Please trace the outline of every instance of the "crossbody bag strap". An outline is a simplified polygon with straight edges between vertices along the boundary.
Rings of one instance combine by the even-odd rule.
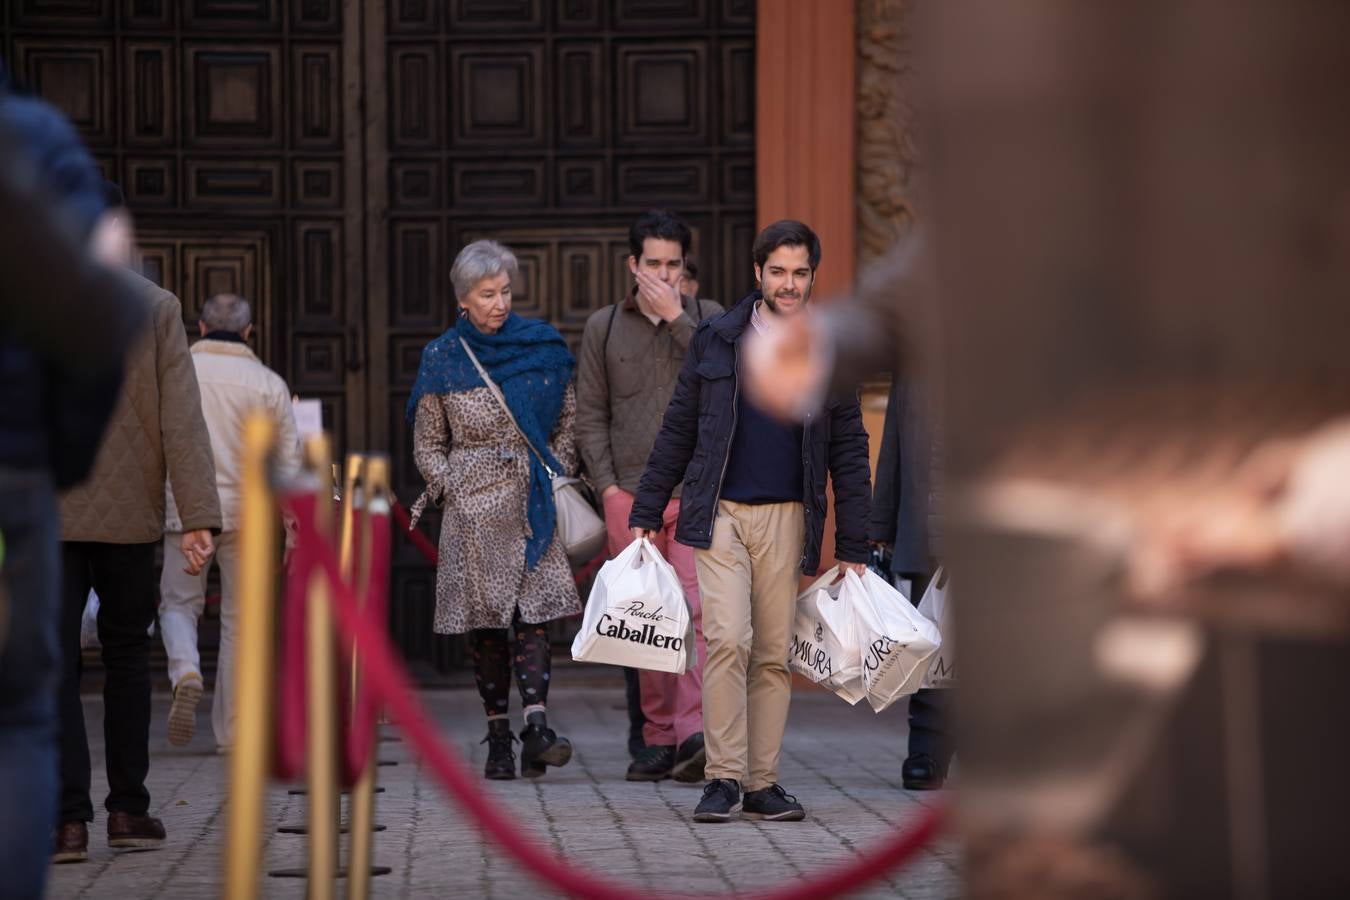
[[[488,388],[507,416],[514,428],[544,468],[551,479],[557,477],[557,473],[553,471],[542,455],[522,430],[509,407],[500,389],[482,365],[463,337],[459,337],[460,343]]]

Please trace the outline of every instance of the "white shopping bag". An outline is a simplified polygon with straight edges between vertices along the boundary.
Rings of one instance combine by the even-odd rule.
[[[919,613],[929,620],[937,624],[942,640],[938,651],[934,656],[923,684],[924,688],[950,688],[956,686],[956,658],[955,653],[953,615],[949,594],[948,573],[940,566],[927,588],[918,607]]]
[[[868,569],[860,579],[853,571],[846,573],[841,598],[851,605],[865,643],[862,660],[864,685],[869,703],[878,713],[901,697],[914,693],[921,687],[930,663],[941,642],[941,635],[936,625],[921,615],[899,591]]]
[[[684,593],[674,569],[647,539],[632,543],[613,559],[605,563],[597,574],[586,606],[582,625],[572,644],[573,660],[619,665],[680,674],[697,661],[693,625]]]
[[[795,621],[789,650],[789,669],[830,689],[851,704],[856,704],[865,694],[862,682],[862,661],[861,644],[851,607],[839,598],[843,583],[836,565],[797,597]]]

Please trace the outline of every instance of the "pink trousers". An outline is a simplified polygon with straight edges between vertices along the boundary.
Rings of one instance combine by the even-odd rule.
[[[661,528],[653,543],[675,570],[687,597],[694,625],[697,651],[697,663],[682,675],[639,669],[641,704],[646,721],[643,737],[648,746],[677,746],[690,736],[703,731],[702,708],[702,672],[707,653],[702,626],[701,604],[694,550],[675,541],[674,536],[681,502],[674,498],[666,507]],[[634,500],[633,495],[619,489],[603,501],[611,558],[633,541],[628,522]]]

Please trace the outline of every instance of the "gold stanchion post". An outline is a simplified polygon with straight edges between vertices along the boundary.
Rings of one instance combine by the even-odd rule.
[[[375,779],[377,762],[374,752],[374,737],[372,733],[370,752],[350,799],[350,832],[348,866],[348,900],[365,900],[369,896],[372,867]],[[363,507],[361,519],[358,585],[367,582],[374,552],[371,516],[377,514],[389,515],[389,470],[387,458],[375,456],[366,460],[363,482]],[[356,703],[359,690],[360,659],[353,648],[352,715],[358,714]]]
[[[308,900],[332,900],[339,861],[339,809],[336,705],[337,701],[336,642],[327,575],[316,571],[308,584],[306,626],[307,709],[307,773],[309,837]],[[319,474],[320,486],[316,495],[315,524],[320,534],[331,535],[333,504],[327,475],[331,465],[331,444],[326,434],[310,438],[305,447],[307,461],[312,471]]]
[[[225,897],[229,900],[250,900],[257,897],[262,854],[263,807],[272,738],[272,697],[276,553],[276,510],[269,484],[268,464],[275,440],[275,426],[266,416],[254,415],[245,422],[242,453],[241,536],[238,577],[239,656],[234,671],[237,710],[234,751],[230,759],[230,782],[225,855]]]

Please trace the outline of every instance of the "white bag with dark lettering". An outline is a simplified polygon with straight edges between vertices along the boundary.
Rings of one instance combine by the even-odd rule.
[[[923,684],[923,688],[952,688],[956,686],[956,649],[954,643],[953,615],[949,593],[949,578],[945,568],[940,566],[928,586],[918,607],[920,614],[938,625],[942,640],[938,651],[934,656]]]
[[[586,607],[581,628],[570,649],[574,660],[617,665],[681,674],[696,661],[693,625],[684,593],[674,569],[647,539],[632,542],[613,559],[606,562],[597,573]]]
[[[843,582],[836,565],[797,597],[794,625],[789,652],[789,668],[809,679],[830,689],[851,704],[855,704],[865,696],[862,680],[862,660],[861,645],[851,607],[839,598]]]
[[[901,697],[914,693],[922,687],[931,661],[941,643],[939,628],[926,618],[894,587],[871,570],[867,570],[862,578],[851,572],[846,573],[841,598],[851,605],[864,642],[862,659],[863,681],[869,703],[878,713]]]

